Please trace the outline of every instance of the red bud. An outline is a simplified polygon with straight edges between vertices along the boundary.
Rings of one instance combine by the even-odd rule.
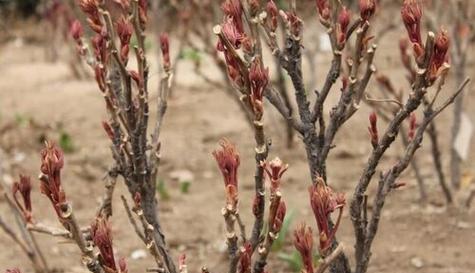
[[[368,21],[369,21],[374,14],[376,9],[376,5],[375,0],[359,0],[360,14],[363,21],[363,22]]]
[[[313,236],[311,227],[309,227],[302,223],[297,228],[294,232],[294,238],[293,242],[295,247],[300,254],[305,268],[306,273],[314,273],[313,264]]]
[[[377,116],[375,112],[372,112],[369,117],[370,125],[368,128],[368,129],[370,136],[371,143],[374,149],[375,148],[378,146],[379,140],[377,124]]]
[[[83,28],[79,20],[75,19],[72,23],[70,27],[70,33],[74,40],[78,40],[83,36],[84,32]]]
[[[162,54],[163,62],[163,67],[167,70],[171,67],[170,56],[170,54],[169,49],[170,45],[168,33],[165,32],[160,35],[160,42]]]
[[[416,0],[404,0],[404,2],[401,10],[401,14],[404,24],[406,28],[411,42],[420,46],[423,47],[422,43],[420,26],[422,14],[422,9],[420,3]]]

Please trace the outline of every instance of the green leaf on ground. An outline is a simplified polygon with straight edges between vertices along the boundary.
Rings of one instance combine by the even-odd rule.
[[[61,131],[60,133],[59,140],[59,144],[62,150],[66,153],[71,153],[75,151],[75,147],[71,136],[70,134],[64,131]]]
[[[159,194],[161,200],[165,200],[165,201],[170,199],[171,197],[166,186],[166,183],[162,180],[160,179],[157,184],[157,191]]]

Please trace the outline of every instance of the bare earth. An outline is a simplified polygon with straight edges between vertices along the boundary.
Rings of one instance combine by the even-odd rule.
[[[238,108],[224,92],[210,87],[194,76],[190,64],[184,63],[179,69],[179,83],[169,104],[163,136],[163,162],[159,170],[170,196],[169,200],[160,200],[160,213],[162,225],[173,254],[187,253],[190,271],[197,272],[201,266],[207,265],[211,272],[223,272],[226,267],[226,255],[224,251],[224,228],[220,210],[224,202],[222,180],[211,153],[220,137],[227,137],[238,145],[242,163],[240,170],[241,212],[249,229],[252,222],[251,205],[253,190],[253,137]],[[103,176],[111,162],[107,140],[99,123],[106,117],[101,96],[93,80],[79,81],[74,79],[63,59],[55,63],[45,62],[43,46],[25,45],[12,41],[0,47],[0,128],[9,125],[13,126],[0,135],[0,159],[3,169],[0,179],[9,184],[20,172],[36,177],[39,171],[39,152],[44,138],[57,139],[59,128],[72,136],[75,151],[66,155],[66,164],[63,175],[64,186],[81,223],[85,226],[90,224],[103,191]],[[418,154],[429,191],[430,201],[425,207],[418,204],[418,189],[412,173],[407,170],[401,179],[408,185],[391,194],[386,204],[378,235],[374,243],[370,272],[475,273],[475,211],[462,211],[452,208],[446,208],[432,168],[429,143],[425,142]],[[307,199],[307,188],[310,184],[304,149],[297,138],[293,150],[285,149],[283,128],[280,119],[271,107],[266,107],[266,131],[273,141],[271,157],[278,156],[290,165],[283,187],[283,193],[289,207],[296,215],[293,225],[303,221],[316,227]],[[365,105],[339,134],[328,165],[330,185],[337,190],[346,192],[349,200],[370,149],[366,126],[369,111]],[[145,272],[145,268],[154,265],[149,256],[143,259],[132,259],[130,254],[144,248],[129,224],[119,198],[115,198],[112,222],[115,246],[118,256],[126,256],[130,268],[129,272]],[[87,272],[82,266],[75,245],[38,235],[51,265],[65,272]],[[23,252],[0,231],[0,273],[11,267],[20,267],[26,272],[33,272]],[[35,219],[51,225],[58,225],[50,205],[40,193],[36,182],[33,196]],[[345,245],[347,254],[352,258],[353,246],[353,231],[347,210],[338,235],[339,240]],[[397,57],[383,59],[379,68],[395,78],[404,87],[402,71],[397,68]],[[443,144],[443,152],[448,154],[450,110],[437,121]],[[180,184],[172,175],[189,172],[193,175],[189,194],[180,192]],[[290,272],[288,265],[274,256],[270,272]],[[398,142],[385,157],[385,167],[396,160],[401,148]],[[323,61],[319,63],[318,82],[322,81],[322,72],[327,68],[328,56],[317,56]],[[0,197],[0,215],[13,222],[6,204]],[[473,148],[464,169],[475,171],[475,152]],[[393,44],[383,44],[380,54],[385,54],[398,48]],[[475,105],[475,94],[470,91],[465,103],[469,106]],[[292,252],[291,234],[287,234],[285,252]],[[119,182],[116,196],[127,194],[124,185]],[[159,77],[156,72],[151,77],[152,87],[155,91]],[[475,117],[475,107],[466,107],[469,116]],[[35,122],[31,126],[18,120],[30,118]],[[336,101],[338,89],[334,88],[330,101]],[[152,57],[152,72],[157,70]],[[370,88],[369,92],[378,92],[376,88]],[[447,155],[443,163],[448,166]],[[219,73],[211,70],[210,75]]]

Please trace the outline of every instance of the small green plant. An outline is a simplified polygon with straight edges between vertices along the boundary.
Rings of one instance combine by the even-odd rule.
[[[202,58],[199,51],[191,48],[186,48],[180,52],[180,59],[190,60],[194,62],[200,62]]]
[[[159,194],[161,200],[169,200],[171,197],[164,181],[165,180],[159,179],[158,183],[157,184],[157,191]]]
[[[25,115],[20,113],[16,113],[14,118],[17,125],[21,127],[26,127],[29,122],[30,118],[29,117]]]
[[[185,194],[189,193],[189,189],[191,185],[191,182],[186,180],[185,181],[181,181],[180,184],[180,189],[181,193]]]
[[[277,255],[278,258],[287,263],[288,267],[294,272],[302,272],[303,268],[303,264],[302,259],[298,251],[296,250],[292,250],[291,254],[284,252],[279,252]],[[321,257],[318,252],[319,251],[313,251],[313,262],[318,265],[321,258]]]
[[[295,250],[293,250],[290,254],[283,252],[278,253],[277,257],[285,262],[286,262],[290,269],[294,272],[301,272],[303,265],[299,252]]]
[[[75,146],[71,136],[68,132],[62,130],[60,133],[59,140],[58,142],[60,146],[65,153],[71,153],[75,151]]]
[[[133,47],[135,47],[139,46],[138,43],[137,38],[134,36],[132,36],[130,42],[130,43],[133,49]],[[148,40],[145,40],[144,42],[144,46],[147,51],[149,51],[153,46],[152,47],[152,42]]]

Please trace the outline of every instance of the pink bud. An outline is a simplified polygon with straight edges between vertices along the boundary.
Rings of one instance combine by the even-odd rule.
[[[142,204],[142,200],[141,195],[139,192],[136,192],[134,196],[134,203],[136,208],[140,208]]]
[[[64,165],[64,158],[63,151],[55,144],[51,142],[46,142],[46,146],[41,152],[41,165],[40,169],[42,173],[41,178],[41,187],[40,185],[41,192],[49,198],[58,216],[62,216],[61,210],[61,206],[66,203],[66,196],[62,188],[61,175],[61,170]]]
[[[331,246],[335,234],[338,228],[340,219],[345,202],[344,195],[335,195],[332,189],[325,185],[323,179],[319,177],[315,183],[309,188],[310,202],[317,224],[320,236],[320,250],[324,252]],[[332,230],[328,227],[329,215],[337,209],[339,209],[339,217]]]
[[[252,249],[252,245],[248,242],[246,242],[244,246],[241,249],[239,259],[239,266],[238,273],[250,273],[251,271],[251,259],[253,250]]]
[[[185,269],[187,265],[186,264],[186,254],[182,254],[179,256],[179,260],[178,264],[180,272],[181,272]]]
[[[170,58],[170,54],[169,49],[170,45],[168,33],[165,32],[160,35],[160,43],[162,54],[163,61],[163,65],[166,70],[170,68],[171,66]]]
[[[346,38],[346,32],[348,31],[348,27],[350,22],[350,15],[351,17],[349,10],[345,7],[343,7],[338,17],[338,24],[339,28],[338,39],[339,44],[343,44],[345,42]]]
[[[422,43],[420,26],[422,14],[422,9],[420,3],[416,0],[404,0],[404,2],[401,10],[401,14],[403,21],[408,33],[409,38],[411,42],[420,46],[423,47]]]
[[[267,4],[266,9],[268,16],[268,27],[270,28],[271,32],[275,32],[278,26],[278,9],[274,1],[273,0],[269,0]]]
[[[359,0],[360,14],[363,21],[363,22],[368,21],[369,21],[374,14],[376,9],[376,5],[375,0]]]
[[[447,34],[447,30],[441,29],[437,35],[435,39],[434,50],[429,66],[429,78],[432,82],[437,78],[439,74],[439,70],[445,62],[447,57],[447,53],[450,45],[450,39]]]
[[[112,243],[112,236],[111,227],[108,221],[103,218],[96,218],[94,223],[91,226],[91,233],[92,239],[97,248],[98,248],[102,258],[104,266],[115,271],[116,271],[116,267],[114,253]]]
[[[377,116],[375,112],[372,112],[369,117],[370,125],[368,128],[368,129],[370,136],[371,143],[374,149],[375,148],[378,146],[379,140],[377,124]]]
[[[99,1],[95,0],[78,0],[79,7],[80,7],[87,17],[87,21],[91,29],[98,34],[100,34],[102,30],[103,26],[99,10]]]
[[[293,242],[295,247],[300,254],[305,268],[306,273],[314,273],[313,264],[313,236],[311,227],[306,226],[304,223],[300,224],[294,232],[294,238]]]
[[[240,164],[240,158],[236,148],[234,144],[224,138],[219,141],[220,148],[216,150],[212,153],[216,160],[224,178],[225,186],[231,185],[238,186],[237,170]]]
[[[251,65],[249,72],[249,79],[251,86],[251,105],[252,103],[254,113],[258,116],[262,116],[263,110],[262,108],[263,96],[269,82],[269,72],[268,68],[264,69],[259,59],[257,57]]]
[[[282,164],[284,163],[280,160],[281,159],[277,157],[271,161],[267,164],[264,164],[265,168],[266,169],[264,169],[268,176],[271,181],[271,192],[274,193],[278,191],[280,187],[281,178],[288,168],[288,164]]]
[[[330,10],[328,0],[316,0],[317,10],[319,14],[320,17],[324,20],[328,20],[330,17]]]
[[[133,27],[130,21],[123,16],[116,23],[117,27],[117,31],[121,46],[120,55],[122,62],[126,62],[128,58],[129,49],[129,45],[133,30]]]
[[[233,24],[236,28],[239,33],[242,34],[244,33],[244,27],[242,19],[243,9],[242,5],[240,0],[226,0],[222,5],[221,7],[225,15],[227,15],[232,20]]]
[[[144,28],[148,20],[148,14],[147,16],[148,8],[148,0],[138,0],[139,8],[139,17],[142,28]]]
[[[20,175],[20,182],[15,182],[12,187],[12,194],[15,202],[20,211],[21,211],[26,222],[32,222],[32,214],[31,193],[32,187],[30,177],[22,175]],[[23,202],[20,201],[17,195],[18,191],[20,193]]]
[[[123,257],[119,259],[119,265],[120,273],[128,273],[128,270],[126,261],[127,260]]]
[[[84,32],[82,25],[79,20],[75,19],[72,23],[70,27],[70,33],[74,40],[78,40],[83,36]]]
[[[273,231],[276,232],[280,232],[281,229],[284,221],[285,220],[286,210],[286,205],[284,201],[280,201],[273,224]]]
[[[130,76],[135,83],[136,83],[139,88],[142,88],[144,84],[143,79],[139,74],[137,71],[131,70],[129,71],[128,71]]]

